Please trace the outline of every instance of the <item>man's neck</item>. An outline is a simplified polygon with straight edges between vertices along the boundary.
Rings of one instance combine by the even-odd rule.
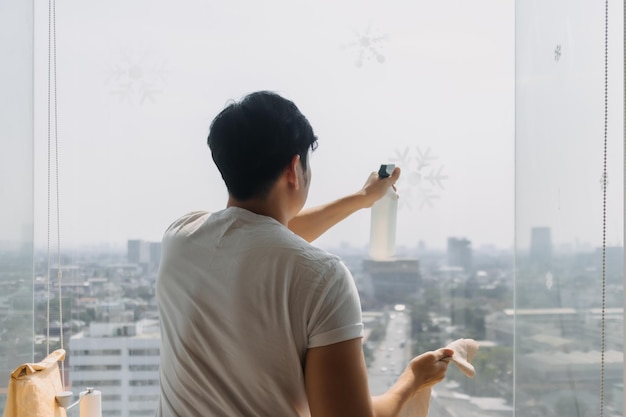
[[[255,198],[242,201],[229,196],[227,207],[238,207],[260,215],[274,218],[286,227],[290,218],[282,207],[284,206],[274,199],[267,198],[263,199],[259,199]]]

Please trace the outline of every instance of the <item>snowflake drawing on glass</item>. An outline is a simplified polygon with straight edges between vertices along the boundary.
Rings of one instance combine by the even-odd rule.
[[[550,272],[548,272],[545,277],[545,285],[548,290],[551,290],[554,284],[554,277],[552,273]]]
[[[404,150],[396,150],[396,156],[391,158],[391,162],[395,162],[403,171],[401,176],[396,185],[400,196],[399,203],[400,208],[414,209],[414,205],[421,210],[426,206],[433,207],[433,201],[440,198],[439,193],[445,189],[444,182],[450,178],[444,174],[444,165],[438,162],[438,157],[431,154],[431,149],[427,148],[424,152],[420,147],[416,146],[412,148],[407,146]]]
[[[140,104],[147,102],[155,103],[158,95],[162,93],[162,88],[166,80],[166,76],[170,73],[167,69],[165,61],[157,59],[154,53],[146,49],[138,49],[127,47],[120,52],[120,61],[109,69],[106,83],[112,85],[111,94],[118,96],[121,102],[133,103],[137,102]]]
[[[343,45],[342,48],[351,50],[356,53],[355,64],[358,68],[362,67],[366,61],[374,60],[380,64],[384,63],[386,59],[382,52],[384,42],[387,41],[387,34],[380,34],[375,31],[372,31],[370,24],[363,33],[355,33],[356,40],[350,43]]]
[[[555,61],[559,62],[561,55],[561,45],[559,44],[557,44],[555,49],[554,52],[554,57]]]

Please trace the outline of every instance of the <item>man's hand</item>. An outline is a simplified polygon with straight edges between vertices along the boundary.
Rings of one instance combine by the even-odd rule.
[[[454,353],[453,349],[441,348],[437,350],[424,353],[412,359],[407,367],[413,372],[415,381],[415,387],[417,391],[430,387],[442,381],[445,377],[449,361]]]
[[[399,167],[396,167],[390,176],[386,178],[379,178],[378,173],[374,172],[371,173],[363,187],[358,193],[364,197],[363,202],[364,204],[363,208],[368,208],[385,195],[389,187],[395,188],[394,184],[396,183],[400,176],[401,171]]]

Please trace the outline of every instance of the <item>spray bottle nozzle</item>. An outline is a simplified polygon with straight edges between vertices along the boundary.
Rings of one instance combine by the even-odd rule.
[[[386,178],[390,176],[395,168],[395,164],[382,164],[379,169],[378,174],[379,178]]]

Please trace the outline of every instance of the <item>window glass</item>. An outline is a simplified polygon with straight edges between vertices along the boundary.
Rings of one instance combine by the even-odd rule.
[[[33,285],[32,281],[33,237],[33,21],[33,3],[11,0],[0,2],[0,51],[4,64],[0,66],[0,354],[0,413],[4,408],[6,397],[6,389],[11,371],[21,363],[33,361]]]
[[[362,299],[366,330],[364,347],[374,394],[385,390],[411,356],[466,336],[481,341],[472,381],[452,367],[447,382],[438,386],[431,415],[470,409],[496,414],[587,415],[599,408],[598,380],[585,366],[600,367],[601,318],[605,316],[605,407],[620,411],[623,385],[623,116],[623,16],[614,1],[611,8],[606,206],[603,201],[604,8],[569,2],[507,2],[483,1],[401,2],[230,2],[226,4],[186,0],[173,9],[169,3],[141,1],[85,5],[77,1],[62,2],[56,9],[62,263],[51,265],[52,277],[61,268],[65,323],[50,323],[57,347],[61,328],[66,338],[68,383],[80,392],[87,384],[103,388],[104,415],[144,415],[154,407],[158,371],[158,318],[152,292],[163,230],[175,217],[194,209],[219,210],[227,197],[205,143],[210,120],[228,101],[258,89],[274,90],[295,101],[312,123],[321,143],[312,160],[313,176],[309,205],[322,203],[359,188],[369,172],[388,161],[404,169],[397,188],[400,195],[395,261],[384,267],[368,258],[370,210],[358,212],[314,243],[341,256],[354,274]],[[0,8],[2,56],[15,57],[17,71],[0,68],[3,97],[0,124],[10,140],[10,151],[1,153],[0,283],[6,288],[0,306],[5,313],[0,359],[5,378],[15,365],[45,354],[47,201],[47,4],[4,1]],[[602,250],[602,214],[606,207],[606,249]],[[22,91],[34,91],[36,107]],[[513,258],[517,275],[513,302]],[[602,270],[606,283],[602,312]],[[513,362],[517,379],[513,393]]]
[[[608,98],[605,102],[605,3],[557,1],[553,2],[516,2],[516,309],[503,314],[501,322],[515,320],[516,415],[567,415],[596,416],[602,404],[605,413],[623,415],[623,322],[624,242],[623,99],[623,16],[619,2],[609,2]],[[605,103],[608,108],[606,162],[604,156]],[[603,180],[605,161],[607,170],[606,184]]]
[[[370,210],[360,210],[314,243],[342,257],[355,277],[364,309],[365,336],[364,347],[374,395],[386,389],[413,355],[443,346],[460,337],[480,341],[475,378],[471,380],[451,365],[447,381],[437,387],[430,416],[465,413],[469,410],[512,415],[513,397],[514,121],[514,5],[512,1],[424,1],[260,2],[239,0],[223,3],[187,0],[175,4],[145,0],[92,3],[70,0],[56,5],[61,263],[52,265],[54,274],[61,267],[68,383],[76,394],[91,385],[103,392],[103,415],[147,415],[156,405],[159,337],[154,288],[162,232],[175,218],[191,210],[219,210],[226,204],[226,191],[205,142],[211,120],[229,100],[259,89],[273,90],[293,100],[312,123],[320,143],[312,158],[313,180],[307,205],[317,205],[358,190],[371,172],[384,163],[394,163],[404,170],[397,187],[400,197],[397,218],[395,260],[383,264],[369,258]],[[24,177],[35,184],[35,333],[40,340],[45,328],[46,212],[47,150],[46,136],[48,5],[35,1],[35,119],[34,178]]]

